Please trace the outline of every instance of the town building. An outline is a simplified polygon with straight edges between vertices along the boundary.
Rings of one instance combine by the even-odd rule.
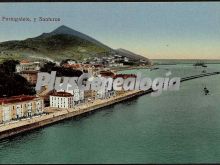
[[[19,73],[23,71],[39,71],[40,69],[40,63],[38,62],[31,62],[27,60],[23,60],[19,63],[21,64],[16,65],[16,72]]]
[[[71,64],[68,63],[61,65],[65,68],[71,68],[71,69],[83,71],[83,68],[81,64],[75,63]]]
[[[123,78],[124,80],[128,78],[134,78],[138,77],[134,74],[117,74],[112,78],[114,79],[119,78]],[[125,90],[124,89],[122,85],[122,90],[120,90],[116,91],[117,96],[118,95],[123,94],[127,91]]]
[[[112,89],[108,90],[110,89],[107,89],[107,84],[106,87],[98,90],[96,92],[95,99],[106,99],[111,97],[116,96],[116,91],[113,90],[113,86]],[[99,77],[103,77],[107,78],[109,77],[114,78],[115,74],[115,73],[109,70],[103,71],[105,70],[101,71],[100,70],[100,74]]]
[[[74,104],[76,105],[80,103],[84,102],[84,90],[82,90],[77,87],[73,88],[75,89],[69,89],[73,86],[70,84],[69,85],[68,83],[67,88],[66,90],[61,90],[63,89],[56,91],[59,92],[66,92],[72,94],[74,98]],[[60,87],[62,84],[61,82]]]
[[[33,96],[19,95],[21,96],[15,96],[8,98],[1,98],[0,101],[0,123],[7,122],[13,120],[17,120],[21,118],[30,117],[36,115],[42,114],[44,109],[44,102],[41,98]]]
[[[78,63],[74,60],[69,60],[67,63],[71,65],[74,64]]]
[[[65,92],[54,92],[54,93],[50,95],[50,107],[57,108],[73,108],[74,106],[74,96],[72,94]]]
[[[100,77],[112,77],[112,79],[115,75],[116,74],[112,71],[110,70],[103,70],[98,73],[102,76]]]
[[[97,91],[91,90],[85,90],[84,93],[84,100],[87,101],[95,100],[97,93],[96,95]]]
[[[75,70],[79,70],[85,73],[88,73],[92,75],[96,75],[98,71],[100,71],[101,68],[99,67],[103,65],[95,65],[89,64],[73,63],[67,63],[62,65],[64,68],[70,68]]]
[[[125,57],[124,56],[124,61],[127,62],[129,61],[129,58]]]
[[[40,69],[40,63],[38,62],[30,62],[27,60],[23,60],[19,63],[21,64],[16,65],[16,72],[18,73],[27,80],[30,84],[35,85],[37,81],[37,76],[38,72]]]
[[[96,99],[107,99],[111,97],[116,96],[116,91],[112,90],[108,90],[106,87],[105,89],[101,89],[96,92]]]
[[[123,63],[113,63],[109,64],[109,67],[123,67],[124,66]]]
[[[35,85],[37,82],[37,77],[38,71],[21,71],[19,74],[27,80],[30,84]]]

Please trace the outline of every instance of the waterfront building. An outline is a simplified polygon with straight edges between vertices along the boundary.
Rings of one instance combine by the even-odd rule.
[[[98,99],[105,99],[109,98],[113,96],[116,96],[116,91],[112,90],[114,89],[109,90],[107,89],[107,85],[104,89],[99,89],[101,90],[96,91],[96,95],[95,98]],[[110,70],[103,70],[99,72],[101,77],[109,78],[108,77],[114,78],[115,74],[115,73]]]
[[[115,73],[110,70],[103,70],[98,73],[102,76],[100,77],[112,77],[112,79],[115,75]]]
[[[73,88],[75,89],[69,89],[73,86],[71,84],[67,84],[67,88],[66,90],[62,90],[61,88],[61,90],[57,90],[57,92],[66,92],[72,94],[74,98],[73,101],[74,99],[74,104],[76,105],[80,103],[84,102],[84,90],[82,90],[77,87]],[[62,84],[61,82],[60,87]]]
[[[50,95],[50,107],[59,108],[73,108],[74,106],[74,97],[71,93],[63,92],[54,92],[54,93]]]
[[[99,99],[107,99],[111,97],[116,96],[116,91],[112,90],[108,90],[106,87],[105,89],[101,89],[96,92],[96,98]]]
[[[115,74],[113,78],[115,79],[120,77],[121,78],[125,79],[130,78],[134,78],[138,77],[134,74]]]
[[[109,67],[122,67],[123,65],[123,63],[113,63],[109,64]]]
[[[93,90],[87,90],[85,91],[84,92],[84,99],[88,101],[94,100],[96,98],[96,94],[97,92]]]
[[[113,85],[112,88],[110,90],[106,88],[108,88],[108,87],[107,83],[105,87],[100,89],[96,91],[95,99],[105,99],[109,98],[113,96],[116,96],[116,91],[113,90]],[[115,74],[112,72],[108,70],[109,71],[104,71],[100,72],[100,75],[98,76],[107,78],[109,77],[114,78]]]
[[[124,80],[128,78],[134,78],[138,77],[134,74],[117,74],[112,78],[114,79],[119,78],[123,78]],[[122,90],[120,90],[116,91],[117,96],[118,95],[123,94],[127,91],[125,90],[124,89],[122,85]]]
[[[16,120],[21,118],[30,117],[36,115],[42,114],[43,112],[44,107],[44,103],[43,99],[39,98],[40,97],[22,95],[20,96],[15,96],[8,98],[4,98],[0,99],[0,123],[5,122],[7,122],[12,120]]]

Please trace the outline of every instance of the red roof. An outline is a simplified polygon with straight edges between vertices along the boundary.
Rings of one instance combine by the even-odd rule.
[[[20,64],[24,64],[31,63],[27,60],[25,59],[21,61],[20,60]]]
[[[79,64],[64,64],[63,67],[70,68],[80,68],[82,66]]]
[[[97,68],[98,67],[103,67],[103,65],[101,64],[94,64],[93,66]]]
[[[89,64],[83,64],[83,67],[88,68],[93,66]]]
[[[50,95],[52,96],[56,96],[65,97],[69,97],[74,96],[72,94],[65,92],[56,92]]]
[[[37,97],[33,96],[21,95],[19,96],[13,96],[9,98],[0,98],[0,104],[7,104],[11,103],[22,102],[32,100]]]
[[[118,77],[125,79],[130,78],[134,78],[138,77],[134,74],[118,74],[113,77],[115,78],[120,78]]]
[[[114,77],[115,75],[113,72],[109,71],[100,71],[101,76],[106,77]]]

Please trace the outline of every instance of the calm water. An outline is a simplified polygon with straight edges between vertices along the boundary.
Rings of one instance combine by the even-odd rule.
[[[152,97],[148,95],[109,107],[85,117],[63,121],[57,124],[8,139],[0,141],[0,163],[191,163],[220,162],[220,76],[217,75],[193,80],[182,83],[180,91],[174,92],[163,92],[161,96],[157,97]],[[159,70],[150,71],[148,70],[138,70],[149,76],[154,77],[160,75],[164,76],[169,67],[172,72],[172,76],[176,75],[183,77],[201,73],[202,69],[196,69],[189,64],[180,64],[182,65],[160,66]],[[213,71],[220,70],[220,64],[210,64],[207,71]],[[203,89],[206,84],[212,95],[206,96],[203,93]],[[130,74],[138,71],[126,71]]]

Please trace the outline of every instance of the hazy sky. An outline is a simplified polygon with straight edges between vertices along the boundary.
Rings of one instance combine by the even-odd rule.
[[[25,23],[4,22],[0,21],[0,41],[23,39],[30,37],[34,37],[44,32],[49,32],[61,25],[66,25],[76,30],[91,36],[109,46],[113,48],[124,48],[143,55],[149,58],[198,58],[203,58],[220,59],[220,2],[194,2],[188,3],[184,2],[168,3],[159,2],[153,3],[117,3],[95,3],[90,3],[5,3],[0,3],[0,16],[11,17],[57,17],[61,18],[61,22],[45,23],[40,22],[36,23],[24,22]]]

